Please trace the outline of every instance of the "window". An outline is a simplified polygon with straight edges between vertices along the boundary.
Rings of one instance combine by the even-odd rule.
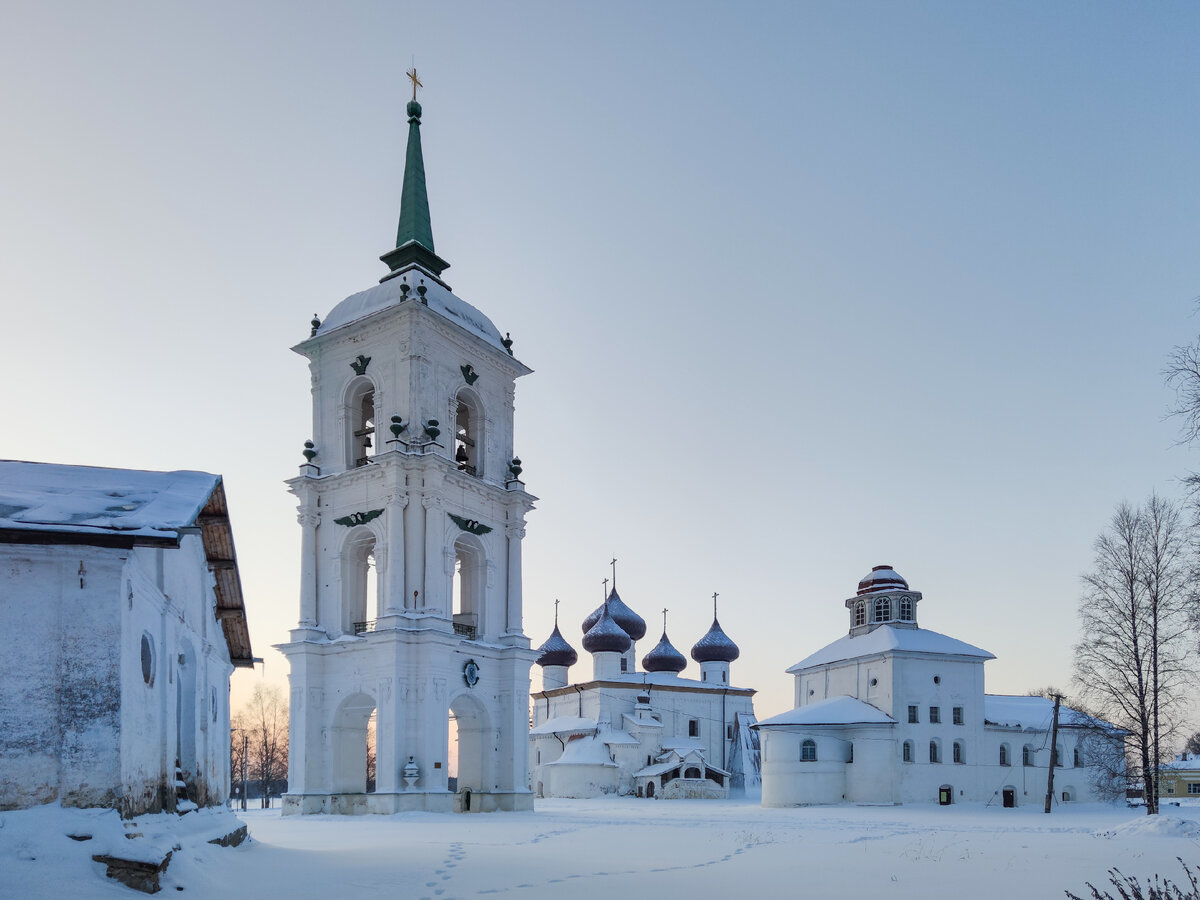
[[[934,706],[929,707],[929,722],[932,724],[940,724],[940,707]]]
[[[1073,749],[1073,767],[1079,767],[1084,764],[1080,748],[1077,747]]]
[[[375,386],[368,377],[360,377],[351,384],[347,396],[345,412],[349,430],[347,437],[347,468],[361,467],[366,465],[375,452],[374,442],[375,430]]]
[[[899,601],[899,619],[903,621],[912,621],[914,617],[913,610],[913,598],[910,596],[902,596]]]
[[[1022,749],[1022,766],[1033,766],[1033,752],[1030,745],[1025,745]]]
[[[849,742],[847,746],[847,755],[846,762],[850,764],[854,762],[854,747],[852,742]]]
[[[890,620],[890,600],[887,598],[877,598],[874,603],[874,618],[875,622],[884,622]]]
[[[1009,755],[1009,746],[1006,744],[1001,744],[999,750],[999,765],[1004,766],[1011,766]]]
[[[731,724],[726,726],[726,739],[731,741],[734,737],[734,728]]]
[[[1054,751],[1054,763],[1055,767],[1062,767],[1062,757],[1061,746],[1055,746]]]
[[[802,761],[817,761],[817,748],[814,740],[810,739],[806,739],[802,741],[800,759]]]
[[[929,744],[929,763],[940,763],[940,749],[937,740],[931,740]]]
[[[910,740],[903,743],[902,754],[902,758],[903,762],[909,763],[913,762],[913,744]]]
[[[908,722],[911,724],[919,722],[918,706],[914,705],[908,705]]]
[[[723,670],[722,670],[721,674],[722,678],[721,676],[722,683],[726,683],[727,681],[727,673]]]
[[[964,720],[963,707],[959,706],[954,706],[952,712],[952,716],[953,724],[960,726],[964,724]]]
[[[536,754],[536,760],[537,764],[541,764],[541,754],[539,749]]]
[[[1188,791],[1187,791],[1189,795],[1200,795],[1200,783],[1194,782],[1189,782],[1188,785]]]
[[[697,719],[690,719],[688,726],[688,737],[698,737],[699,733],[699,724]]]
[[[146,685],[153,686],[155,678],[155,658],[153,638],[147,633],[143,633],[141,640],[141,671]]]
[[[623,674],[628,671],[628,659],[623,656],[620,660],[620,670]]]
[[[706,682],[707,680],[707,674],[706,672],[702,672],[702,682]]]
[[[482,408],[471,391],[463,390],[458,395],[455,410],[455,418],[454,459],[459,470],[473,476],[482,475],[480,449],[483,445],[481,430],[484,420]]]
[[[854,607],[854,625],[859,626],[864,625],[866,621],[866,612],[865,601],[858,601]]]
[[[1175,782],[1166,782],[1165,792],[1169,794],[1175,794]]]
[[[959,741],[955,741],[952,748],[953,762],[957,764],[965,764],[965,751],[963,742]]]

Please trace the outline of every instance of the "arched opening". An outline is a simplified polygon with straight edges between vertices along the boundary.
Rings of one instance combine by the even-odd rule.
[[[375,386],[369,378],[361,377],[352,382],[347,392],[345,407],[343,411],[346,423],[346,450],[347,468],[365,466],[376,451],[375,428],[376,419],[375,400],[376,395]]]
[[[372,793],[376,791],[377,754],[376,728],[377,722],[377,712],[373,709],[368,720],[366,735],[366,793]]]
[[[487,561],[482,545],[474,536],[463,534],[454,543],[454,571],[451,589],[452,617],[455,632],[474,641],[484,627],[483,614],[486,589]]]
[[[906,763],[910,763],[914,761],[913,748],[913,741],[906,741],[903,743],[902,754],[902,760]]]
[[[188,798],[194,798],[197,769],[196,737],[198,724],[196,696],[197,688],[197,669],[195,655],[189,643],[185,642],[180,646],[176,684],[176,753],[177,765],[182,774],[182,779],[188,787]]]
[[[467,694],[463,693],[454,698],[449,709],[447,736],[447,788],[463,795],[465,811],[467,792],[486,792],[492,789],[491,760],[493,753],[493,743],[489,718],[485,708],[479,701]]]
[[[374,700],[367,694],[356,693],[343,700],[336,710],[330,730],[330,743],[332,754],[331,785],[334,793],[365,793],[368,789],[368,731],[376,708]]]
[[[911,596],[902,596],[899,602],[899,619],[902,621],[912,621],[914,617],[913,600]]]
[[[372,630],[375,618],[379,615],[379,603],[378,570],[375,558],[376,539],[370,528],[360,527],[349,534],[343,547],[341,562],[342,599],[343,611],[340,631],[346,634],[362,634]]]
[[[454,458],[459,470],[473,476],[483,476],[482,460],[484,418],[481,404],[474,392],[463,389],[456,396],[454,423],[455,421]]]
[[[800,761],[817,761],[817,747],[815,741],[811,739],[804,739],[801,744]]]
[[[890,598],[877,598],[874,602],[874,621],[878,623],[890,620]]]
[[[653,798],[655,794],[655,781],[648,781],[646,785],[646,789],[645,796],[648,798]]]
[[[1081,751],[1079,747],[1075,747],[1073,750],[1073,767],[1079,767],[1083,765]]]
[[[941,763],[940,745],[938,740],[934,739],[929,742],[929,763]]]
[[[953,758],[953,762],[957,764],[963,764],[966,762],[965,757],[965,747],[963,741],[955,741],[952,748]]]
[[[999,753],[999,764],[1002,766],[1010,766],[1010,749],[1008,743],[1000,744]]]
[[[1031,745],[1027,744],[1022,747],[1022,766],[1034,766],[1033,755],[1033,749]]]
[[[1002,803],[1004,808],[1016,808],[1016,789],[1012,786],[1005,786],[1002,790]]]
[[[864,625],[866,621],[866,608],[865,601],[860,600],[854,604],[853,613],[853,623],[855,627]]]
[[[693,766],[687,768],[684,774],[684,778],[689,779],[700,779],[702,776],[699,768]]]
[[[939,805],[951,805],[953,801],[953,789],[951,785],[942,784],[938,790],[938,801]]]

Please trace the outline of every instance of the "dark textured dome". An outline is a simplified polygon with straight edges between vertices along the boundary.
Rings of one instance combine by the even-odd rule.
[[[643,669],[648,672],[668,672],[677,673],[683,670],[687,664],[686,658],[671,644],[664,629],[662,637],[656,646],[646,655],[642,659]]]
[[[538,666],[571,666],[577,662],[578,654],[563,638],[556,622],[551,636],[537,649],[542,655],[535,661]]]
[[[691,655],[696,662],[701,663],[717,661],[732,662],[740,656],[740,651],[736,644],[724,633],[715,617],[713,623],[709,630],[692,648]]]
[[[610,615],[632,640],[636,641],[644,637],[647,629],[646,622],[623,602],[614,588],[610,593],[606,602]],[[582,626],[585,633],[589,631],[600,619],[604,609],[604,603],[585,619]]]
[[[859,582],[857,591],[858,595],[887,590],[907,590],[909,586],[905,579],[888,565],[878,565],[873,567],[872,571]]]
[[[585,650],[590,653],[607,652],[623,653],[631,647],[631,640],[628,634],[614,620],[610,614],[607,603],[602,608],[600,617],[584,634],[582,643]]]

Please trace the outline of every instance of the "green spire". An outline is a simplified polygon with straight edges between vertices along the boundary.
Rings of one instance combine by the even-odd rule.
[[[414,262],[438,277],[450,264],[435,254],[420,135],[421,105],[415,100],[416,88],[421,86],[414,70],[407,75],[413,82],[414,97],[407,105],[409,129],[399,222],[395,248],[379,258],[390,266],[391,272],[380,281],[393,277]]]

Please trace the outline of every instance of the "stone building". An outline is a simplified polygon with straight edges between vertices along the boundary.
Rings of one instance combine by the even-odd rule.
[[[614,586],[602,605],[584,620],[582,645],[592,656],[592,678],[586,681],[568,684],[568,669],[579,657],[562,636],[557,622],[550,638],[540,647],[537,662],[543,671],[543,690],[532,695],[531,782],[538,796],[587,797],[613,793],[670,798],[723,798],[732,792],[756,791],[759,783],[757,736],[752,731],[754,690],[732,685],[729,666],[741,653],[714,618],[711,628],[692,648],[691,656],[701,668],[699,680],[680,677],[688,662],[667,638],[665,619],[662,637],[637,668],[636,642],[646,635],[646,622],[622,601]]]
[[[889,566],[876,566],[859,584],[856,594],[844,602],[850,617],[849,633],[787,669],[795,678],[795,709],[756,724],[762,741],[763,806],[781,806],[849,802],[983,802],[1011,806],[1045,802],[1051,757],[1053,702],[1043,697],[989,695],[984,692],[984,663],[994,655],[975,646],[917,626],[917,606],[923,597]],[[1112,793],[1112,768],[1123,768],[1123,736],[1116,728],[1064,707],[1060,708],[1054,789],[1057,802],[1098,799]]]
[[[239,575],[221,477],[190,471],[156,472],[7,461],[0,462],[0,567],[4,592],[0,602],[0,630],[7,636],[0,667],[0,810],[54,802],[76,807],[113,807],[124,816],[218,804],[227,800],[229,780],[229,680],[235,666],[253,666]]]
[[[298,500],[302,539],[299,623],[281,649],[290,662],[290,754],[285,813],[393,813],[400,810],[515,810],[532,808],[527,763],[529,668],[536,655],[522,629],[521,546],[534,497],[526,492],[512,447],[515,380],[531,371],[512,353],[512,342],[481,312],[453,294],[442,276],[449,264],[434,252],[420,136],[421,107],[413,95],[397,245],[380,258],[390,267],[378,285],[344,299],[294,349],[310,362],[314,439],[305,448],[306,463],[288,485]],[[367,727],[375,716],[376,776],[372,791],[366,790]]]

